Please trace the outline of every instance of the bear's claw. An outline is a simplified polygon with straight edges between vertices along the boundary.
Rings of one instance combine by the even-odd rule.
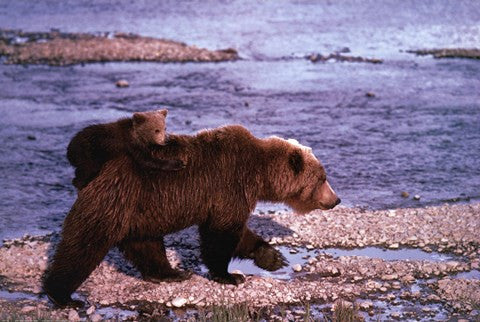
[[[160,274],[156,276],[151,275],[147,276],[144,277],[144,280],[155,283],[166,282],[180,282],[184,281],[188,279],[192,276],[192,272],[190,271],[172,270],[171,272]]]
[[[243,275],[239,274],[232,273],[232,274],[227,273],[227,275],[223,276],[214,276],[212,279],[217,282],[223,284],[230,284],[238,286],[238,285],[243,283],[245,282],[245,278]]]
[[[65,299],[56,299],[48,293],[46,294],[49,300],[58,308],[65,308],[69,307],[74,308],[83,308],[85,304],[83,301],[79,300],[74,300],[69,297]]]
[[[270,271],[274,271],[286,266],[288,262],[284,256],[277,250],[271,246],[267,244],[261,246],[254,252],[252,257],[256,265],[261,268]]]

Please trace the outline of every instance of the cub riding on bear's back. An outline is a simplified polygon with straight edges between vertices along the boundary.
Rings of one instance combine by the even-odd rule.
[[[104,164],[108,161],[123,155],[129,154],[139,167],[152,170],[181,170],[184,166],[184,160],[179,160],[179,156],[174,159],[165,159],[160,155],[152,156],[152,148],[165,145],[167,139],[165,121],[167,114],[167,109],[134,113],[132,118],[124,118],[112,123],[97,124],[86,127],[75,135],[67,147],[67,158],[75,169],[75,177],[72,182],[78,190],[82,189],[99,174]]]
[[[61,240],[44,279],[44,289],[52,300],[60,306],[75,304],[70,296],[92,272],[112,247],[117,246],[138,269],[144,278],[151,281],[180,280],[188,278],[189,274],[172,268],[166,257],[163,236],[193,225],[199,225],[202,258],[209,271],[212,279],[218,282],[238,285],[244,281],[244,276],[229,273],[227,268],[232,257],[250,258],[261,268],[274,271],[286,264],[282,254],[249,229],[246,223],[258,200],[286,203],[301,214],[317,209],[331,209],[341,202],[328,183],[324,168],[310,150],[297,143],[274,137],[264,139],[256,138],[243,126],[233,125],[202,131],[193,136],[181,135],[169,135],[167,146],[152,148],[152,157],[185,155],[188,160],[184,169],[180,171],[162,171],[144,172],[130,155],[121,155],[105,163],[97,177],[78,193],[78,197],[64,223]]]

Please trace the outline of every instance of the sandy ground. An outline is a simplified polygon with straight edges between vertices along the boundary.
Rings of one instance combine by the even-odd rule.
[[[214,62],[235,60],[239,58],[235,49],[215,50],[215,51],[199,48],[174,41],[141,36],[133,34],[126,34],[120,33],[100,35],[63,33],[58,32],[40,33],[30,33],[18,31],[0,30],[0,56],[6,56],[6,64],[46,64],[56,66],[70,65],[84,63],[124,61],[177,62]]]
[[[142,281],[137,271],[125,261],[117,250],[112,250],[101,264],[79,289],[77,295],[88,302],[85,308],[77,311],[71,309],[55,310],[41,293],[40,279],[52,250],[52,246],[58,239],[58,234],[40,237],[26,236],[22,239],[6,241],[0,249],[0,277],[2,314],[47,314],[52,318],[67,318],[88,317],[94,320],[105,316],[102,308],[120,308],[133,312],[135,319],[165,314],[172,307],[201,309],[221,304],[247,303],[249,307],[295,306],[303,303],[330,304],[340,299],[356,302],[360,309],[373,316],[381,310],[378,303],[393,303],[403,301],[416,305],[419,312],[385,311],[392,318],[431,318],[442,312],[444,318],[458,315],[473,319],[480,317],[480,280],[476,278],[455,278],[456,273],[478,270],[480,259],[480,204],[461,205],[379,211],[368,211],[360,209],[339,208],[329,212],[316,212],[303,216],[283,212],[251,216],[250,226],[274,245],[286,245],[298,249],[352,248],[375,246],[391,249],[420,248],[428,252],[434,251],[455,256],[456,260],[443,261],[413,260],[386,261],[380,258],[349,256],[334,257],[319,250],[294,271],[290,280],[248,275],[246,282],[238,287],[221,285],[208,280],[205,270],[201,270],[196,228],[191,228],[167,237],[168,255],[173,265],[196,272],[190,280],[179,283],[165,283],[155,284]]]

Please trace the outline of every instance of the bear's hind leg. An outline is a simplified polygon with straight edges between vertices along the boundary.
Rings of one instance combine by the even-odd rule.
[[[235,257],[253,259],[255,264],[261,268],[270,271],[274,271],[279,269],[287,264],[287,261],[281,253],[248,228],[245,228],[240,242],[234,254]]]
[[[244,275],[236,274],[230,274],[228,271],[228,265],[240,240],[240,236],[242,232],[242,227],[231,227],[227,229],[223,228],[219,230],[206,224],[202,224],[199,228],[201,243],[201,250],[202,258],[210,273],[214,281],[225,284],[239,285],[245,281]]]
[[[62,238],[56,249],[53,260],[43,277],[43,288],[50,300],[56,305],[60,307],[71,306],[82,306],[84,302],[72,300],[71,295],[88,277],[105,256],[113,243],[108,237],[98,232],[98,229],[85,229],[85,225],[73,225],[67,216],[62,234]]]
[[[153,240],[124,240],[118,245],[119,249],[123,252],[127,260],[133,263],[141,273],[145,280],[157,283],[162,281],[173,282],[183,281],[189,279],[192,273],[188,271],[177,270],[172,268],[167,258],[163,238],[159,239]]]

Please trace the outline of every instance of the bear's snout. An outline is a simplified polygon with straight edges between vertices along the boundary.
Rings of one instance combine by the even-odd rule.
[[[337,195],[330,185],[328,181],[325,181],[320,187],[318,193],[319,191],[319,201],[325,209],[331,209],[333,208],[341,202],[341,200]]]

